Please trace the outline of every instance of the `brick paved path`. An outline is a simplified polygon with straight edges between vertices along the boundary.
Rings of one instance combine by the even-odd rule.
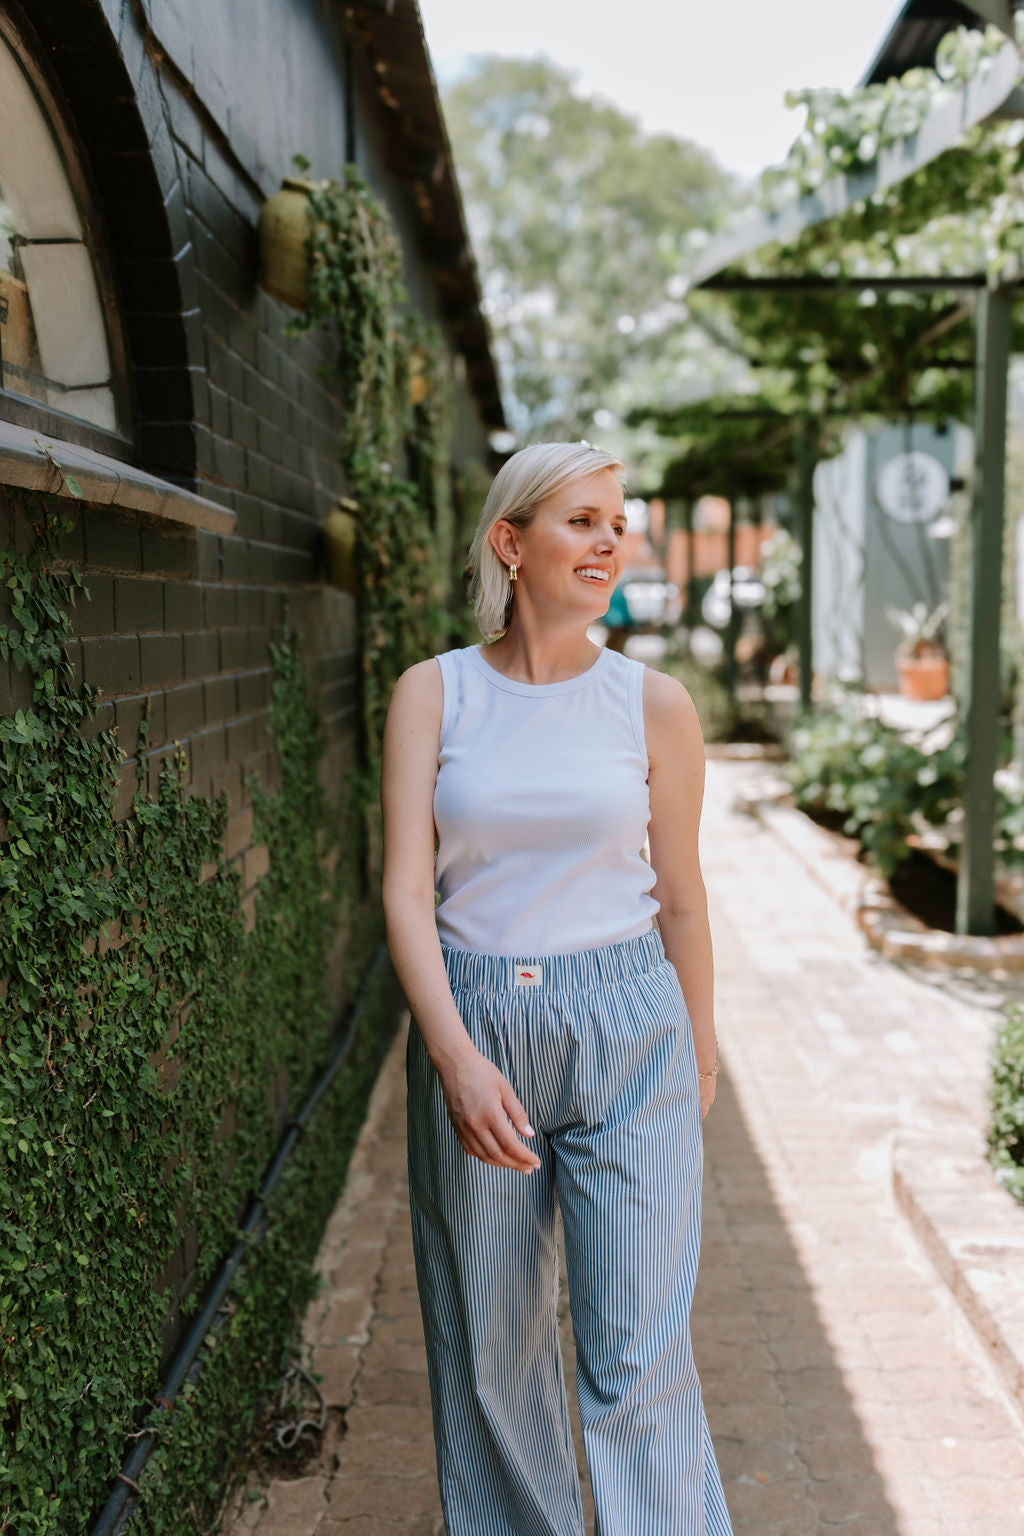
[[[704,1239],[692,1323],[695,1354],[737,1536],[1024,1536],[1024,1438],[1021,1424],[968,1328],[893,1201],[889,1149],[898,1127],[938,1124],[966,1106],[980,1127],[990,1013],[976,1002],[899,971],[867,950],[849,918],[768,830],[731,810],[732,789],[751,769],[716,762],[710,766],[703,848],[718,966],[718,1017],[723,1066],[718,1099],[705,1125]],[[404,1064],[400,1039],[380,1081],[346,1192],[326,1236],[320,1260],[327,1288],[307,1319],[306,1334],[333,1414],[317,1472],[297,1480],[250,1488],[227,1511],[224,1536],[429,1536],[442,1532],[404,1180]],[[572,1355],[566,1316],[565,1345],[571,1395]]]

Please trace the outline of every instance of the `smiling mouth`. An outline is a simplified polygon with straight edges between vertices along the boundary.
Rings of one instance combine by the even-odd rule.
[[[596,575],[585,574],[585,570],[577,569],[575,572],[581,579],[595,585],[608,585],[610,582],[610,574]]]

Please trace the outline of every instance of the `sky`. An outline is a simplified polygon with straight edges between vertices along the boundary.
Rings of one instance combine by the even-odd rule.
[[[728,169],[751,179],[766,165],[780,162],[802,126],[803,112],[784,108],[784,92],[808,86],[851,88],[863,74],[901,5],[892,0],[702,0],[631,0],[612,6],[608,0],[419,0],[429,49],[442,88],[463,71],[473,53],[525,57],[541,54],[576,73],[579,93],[605,97],[638,119],[649,132],[667,132],[702,143]]]

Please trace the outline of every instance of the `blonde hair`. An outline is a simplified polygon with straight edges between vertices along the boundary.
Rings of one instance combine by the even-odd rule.
[[[519,529],[529,527],[540,503],[574,481],[603,469],[622,469],[622,462],[610,454],[584,441],[531,444],[511,455],[495,476],[487,495],[470,549],[467,568],[471,573],[469,596],[482,636],[494,639],[509,627],[514,589],[507,570],[487,537],[496,520],[503,519]]]

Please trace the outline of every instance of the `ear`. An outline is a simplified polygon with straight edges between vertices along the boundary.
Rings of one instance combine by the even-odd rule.
[[[503,564],[521,563],[516,529],[504,519],[498,519],[492,526],[488,533],[489,542]]]

